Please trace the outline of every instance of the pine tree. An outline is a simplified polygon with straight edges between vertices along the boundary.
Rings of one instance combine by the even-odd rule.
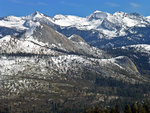
[[[147,103],[148,102],[144,103],[144,105],[143,106],[146,111],[146,113],[150,113],[150,103],[149,102]]]
[[[132,113],[138,113],[138,108],[136,103],[133,103],[131,107]]]
[[[111,113],[116,113],[115,108],[112,108],[110,112]]]
[[[101,113],[101,111],[97,105],[94,110],[94,113]]]
[[[145,109],[142,105],[139,105],[138,108],[138,113],[147,113]]]
[[[120,113],[120,107],[118,101],[115,106],[115,113]]]
[[[104,113],[110,113],[108,109],[106,109],[105,108]]]
[[[125,107],[124,113],[132,113],[131,107],[127,104]]]

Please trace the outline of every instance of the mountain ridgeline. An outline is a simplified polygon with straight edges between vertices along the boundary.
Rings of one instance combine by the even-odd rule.
[[[149,100],[150,86],[150,71],[149,73],[150,65],[150,49],[149,45],[150,39],[149,34],[150,22],[150,18],[142,16],[136,13],[129,14],[122,12],[117,12],[113,14],[105,13],[107,12],[96,11],[85,18],[76,16],[66,15],[58,15],[51,17],[36,11],[31,15],[20,17],[11,16],[0,18],[0,113],[42,113],[40,112],[49,113],[53,113],[72,112],[70,113],[84,112],[86,106],[93,106],[101,104],[103,106],[109,105],[109,106],[113,105],[116,100],[120,101],[123,104],[138,101]]]

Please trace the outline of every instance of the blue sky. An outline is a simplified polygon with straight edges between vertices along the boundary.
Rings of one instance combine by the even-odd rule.
[[[136,12],[146,16],[150,15],[150,0],[0,0],[0,17],[11,15],[20,16],[28,15],[34,12],[34,11],[38,11],[42,13],[46,14],[50,16],[53,16],[57,14],[74,15],[81,16],[83,17],[88,15],[96,10],[104,11],[106,12],[113,13],[117,11],[121,11],[130,13],[132,12]]]

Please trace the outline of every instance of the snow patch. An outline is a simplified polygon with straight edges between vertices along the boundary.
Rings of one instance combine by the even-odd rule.
[[[0,43],[5,42],[9,42],[11,38],[11,36],[9,35],[6,36],[0,39]]]
[[[29,21],[29,23],[30,29],[27,30],[25,34],[25,37],[29,38],[30,37],[31,37],[36,29],[36,27],[39,27],[40,25],[40,23],[39,22],[35,22]]]
[[[8,17],[7,17],[2,20],[0,20],[0,26],[5,27],[11,28],[15,28],[17,30],[24,30],[28,29],[28,28],[24,26],[25,20],[22,19],[22,17],[18,17],[10,16]]]

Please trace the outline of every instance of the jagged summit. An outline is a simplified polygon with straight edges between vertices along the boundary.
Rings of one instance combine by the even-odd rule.
[[[33,15],[42,14],[40,12],[36,11],[31,15]]]
[[[36,20],[36,18],[43,18],[45,15],[37,11],[35,11],[35,12],[25,17],[28,19],[31,19]]]
[[[142,16],[142,15],[136,12],[132,12],[134,13],[129,13],[129,15],[137,16],[138,17]]]
[[[116,12],[112,15],[117,16],[124,16],[128,14],[122,11],[118,11]]]

